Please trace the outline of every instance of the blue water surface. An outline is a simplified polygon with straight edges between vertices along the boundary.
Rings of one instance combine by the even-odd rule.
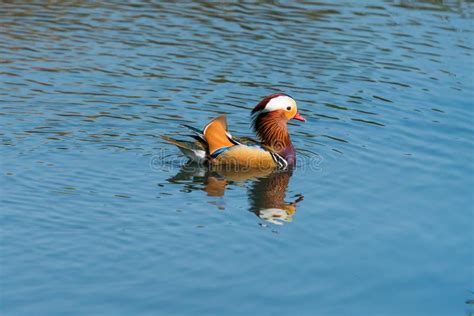
[[[400,1],[318,1],[243,3],[196,2],[178,3],[135,1],[126,4],[49,1],[8,1],[0,3],[0,210],[0,315],[474,315],[474,88],[473,29],[474,5],[473,1]],[[188,167],[181,153],[158,136],[164,133],[179,138],[186,134],[181,123],[201,127],[218,114],[227,114],[232,135],[251,136],[249,112],[263,96],[282,91],[293,96],[307,122],[289,125],[299,158],[295,172],[239,179]]]

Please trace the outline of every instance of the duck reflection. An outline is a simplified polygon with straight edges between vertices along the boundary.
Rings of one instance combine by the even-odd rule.
[[[202,190],[206,192],[208,196],[219,197],[224,196],[225,190],[228,185],[232,185],[236,183],[249,182],[248,193],[250,204],[250,211],[257,215],[261,219],[274,224],[279,225],[292,221],[293,216],[296,212],[297,204],[303,200],[303,195],[296,195],[293,201],[289,202],[285,201],[286,193],[292,174],[292,170],[280,171],[263,170],[235,171],[212,169],[189,163],[181,167],[180,171],[174,176],[167,180],[172,183],[179,183],[184,185],[184,190],[188,192],[198,190]],[[224,205],[218,205],[219,209],[224,209]]]

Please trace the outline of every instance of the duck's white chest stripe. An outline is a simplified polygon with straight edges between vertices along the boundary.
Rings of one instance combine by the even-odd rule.
[[[288,166],[288,162],[280,155],[276,153],[272,152],[270,152],[271,155],[273,159],[277,164],[280,169],[286,169]]]

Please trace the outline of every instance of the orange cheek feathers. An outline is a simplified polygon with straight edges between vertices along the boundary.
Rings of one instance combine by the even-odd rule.
[[[287,120],[289,120],[293,118],[296,114],[297,113],[297,109],[294,105],[290,111],[285,111],[284,113]]]

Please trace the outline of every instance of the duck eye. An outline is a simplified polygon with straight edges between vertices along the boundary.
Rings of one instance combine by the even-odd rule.
[[[289,112],[291,110],[291,106],[289,106],[286,108]]]

